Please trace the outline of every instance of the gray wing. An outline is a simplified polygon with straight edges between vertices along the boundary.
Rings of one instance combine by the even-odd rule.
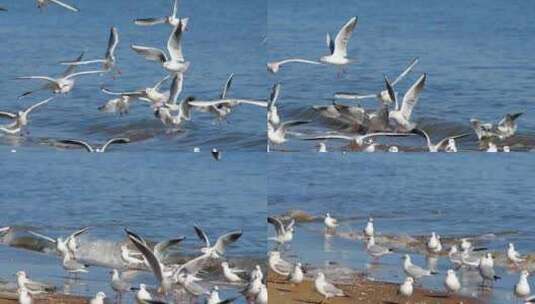
[[[109,145],[114,144],[123,144],[131,142],[129,138],[113,138],[109,140],[101,147],[102,152],[105,152]]]
[[[335,39],[334,43],[335,45],[333,54],[343,57],[347,57],[347,46],[349,41],[356,26],[358,21],[358,17],[353,17],[346,23],[338,33]]]
[[[111,27],[109,40],[108,43],[108,47],[106,53],[106,58],[113,56],[117,47],[119,40],[118,32],[116,28],[117,27]]]
[[[414,58],[404,70],[392,83],[393,87],[394,86],[406,76],[414,67],[418,62],[418,58]]]
[[[227,233],[226,233],[218,238],[214,246],[216,250],[219,254],[224,254],[225,248],[227,246],[237,241],[242,235],[243,234],[241,230],[236,230],[238,231],[234,231]]]
[[[101,90],[104,93],[109,95],[118,96],[126,96],[136,98],[145,97],[146,95],[145,91],[139,90],[141,91],[123,92],[115,92],[111,91],[106,88],[102,87]]]
[[[69,239],[77,237],[84,233],[88,231],[89,227],[89,226],[82,228],[72,233],[67,239]]]
[[[172,80],[169,97],[167,103],[172,104],[176,104],[179,95],[181,94],[183,82],[183,75],[180,73],[176,73]]]
[[[76,65],[69,65],[69,67],[63,72],[62,77],[65,77],[69,75],[74,73],[77,67]],[[72,62],[77,62],[82,61],[82,59],[84,55],[85,52],[83,52]]]
[[[160,18],[145,18],[135,19],[134,22],[136,25],[145,26],[149,26],[166,23],[167,19],[166,17],[162,17]]]
[[[411,113],[419,98],[420,93],[423,91],[425,85],[427,74],[423,74],[404,95],[403,100],[401,107],[401,112],[405,119],[410,120]]]
[[[9,112],[0,111],[0,116],[6,117],[10,119],[14,119],[18,116],[16,114]]]
[[[136,45],[131,45],[131,48],[137,53],[143,56],[145,59],[153,61],[158,61],[162,63],[167,61],[167,57],[163,51],[157,48],[148,47]]]
[[[338,288],[334,285],[328,282],[325,282],[324,289],[324,291],[328,294],[342,296],[344,295],[344,291]]]
[[[291,121],[287,121],[282,123],[282,124],[279,126],[285,130],[289,129],[288,128],[304,124],[310,123],[310,121],[303,121],[297,120],[293,120]]]
[[[41,238],[50,242],[54,244],[56,244],[57,241],[56,240],[52,238],[36,232],[32,231],[29,231],[27,232],[37,237]]]
[[[221,94],[220,95],[220,99],[224,99],[228,93],[228,92],[230,89],[234,75],[234,73],[232,73],[228,78],[223,88],[223,90]]]
[[[282,235],[286,232],[285,227],[281,221],[278,218],[269,216],[267,220],[268,222],[269,223],[273,225],[277,234],[278,235]]]
[[[163,256],[163,252],[169,248],[169,247],[174,246],[178,244],[186,238],[184,237],[180,237],[180,238],[168,240],[160,242],[155,245],[154,250],[155,255],[159,257],[161,259]]]
[[[204,242],[206,247],[210,247],[210,242],[208,237],[204,231],[201,228],[196,225],[194,225],[194,229],[196,233],[200,240]]]
[[[174,60],[183,61],[184,59],[182,52],[181,46],[180,42],[182,34],[182,21],[179,22],[179,23],[174,29],[169,38],[167,43],[167,47],[170,57]]]
[[[163,282],[163,274],[161,264],[156,256],[152,250],[148,247],[147,247],[145,243],[140,240],[138,235],[132,234],[127,230],[126,232],[129,238],[135,246],[143,255],[147,261],[151,269],[159,282]]]
[[[81,146],[87,150],[87,152],[94,152],[94,151],[93,147],[86,142],[85,141],[70,139],[66,139],[68,140],[60,140],[57,142],[68,144],[77,145]]]
[[[206,254],[204,254],[187,262],[183,265],[182,265],[181,269],[183,269],[187,270],[190,274],[194,275],[196,274],[205,267],[208,260],[209,260],[209,256]]]

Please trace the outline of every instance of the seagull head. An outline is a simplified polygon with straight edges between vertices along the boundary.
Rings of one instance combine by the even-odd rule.
[[[523,270],[522,272],[521,270],[521,277],[527,278],[529,276],[529,272],[527,270]]]
[[[277,62],[271,62],[266,64],[267,68],[267,69],[269,72],[274,74],[278,72],[279,68],[279,63]]]
[[[106,297],[105,293],[101,291],[97,293],[96,296],[97,299],[105,299]]]

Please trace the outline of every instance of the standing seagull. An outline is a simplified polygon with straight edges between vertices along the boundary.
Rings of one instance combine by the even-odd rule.
[[[186,31],[189,18],[177,18],[178,8],[178,0],[173,0],[172,15],[158,18],[145,18],[135,19],[134,22],[136,25],[143,26],[150,26],[160,24],[168,24],[175,27],[182,21],[182,31]]]
[[[446,277],[444,283],[446,289],[448,293],[454,293],[458,292],[461,288],[461,284],[454,270],[450,269],[448,269]]]
[[[4,117],[15,120],[9,124],[5,125],[0,125],[0,131],[9,134],[19,134],[22,130],[23,127],[27,126],[28,122],[28,114],[33,110],[40,106],[49,102],[53,97],[37,103],[31,106],[23,111],[19,111],[16,113],[0,111],[0,117]]]
[[[375,239],[373,235],[371,235],[368,240],[366,245],[366,249],[367,253],[371,256],[376,260],[377,260],[382,256],[393,253],[392,249],[386,248],[375,244]]]
[[[102,304],[106,303],[104,301],[106,297],[105,293],[101,291],[99,291],[95,296],[95,297],[90,300],[89,304]]]
[[[398,292],[398,294],[400,294],[404,297],[411,297],[414,291],[413,282],[414,284],[414,280],[413,278],[409,276],[410,277],[406,277],[404,281],[400,286]]]
[[[531,293],[529,281],[528,280],[529,272],[525,270],[523,270],[520,275],[519,280],[515,285],[515,287],[514,292],[517,297],[523,298],[523,299],[528,297]]]
[[[496,275],[494,268],[494,262],[491,253],[487,253],[486,256],[484,256],[480,258],[479,267],[479,272],[480,274],[483,279],[483,284],[487,281],[493,282],[499,279],[500,279],[500,277]]]
[[[291,271],[288,277],[289,282],[293,284],[299,284],[303,282],[304,278],[304,276],[302,268],[302,265],[299,261],[294,267],[292,273]]]
[[[136,45],[132,45],[131,48],[137,53],[143,56],[145,59],[153,61],[159,61],[163,68],[170,73],[182,73],[186,72],[190,64],[189,62],[185,61],[181,48],[182,26],[180,21],[179,23],[174,29],[169,37],[167,44],[167,48],[169,56],[163,51],[161,49]]]
[[[515,248],[513,243],[509,243],[508,246],[507,253],[507,257],[509,261],[516,265],[521,263],[525,261],[525,259]]]
[[[387,86],[390,97],[395,103],[395,110],[389,112],[389,119],[394,122],[396,126],[403,131],[410,131],[416,127],[416,123],[411,121],[411,116],[412,112],[418,101],[420,93],[423,91],[425,84],[427,76],[428,75],[424,74],[418,78],[418,79],[409,89],[405,94],[402,101],[401,106],[399,105],[393,87],[385,77],[385,82]]]
[[[112,144],[122,144],[129,143],[131,139],[127,138],[113,138],[109,140],[101,147],[100,148],[96,148],[84,141],[78,140],[68,139],[70,140],[61,140],[58,142],[68,144],[77,145],[81,146],[86,149],[87,152],[94,152],[101,153],[106,152],[107,148]]]
[[[335,286],[331,283],[326,280],[325,275],[321,272],[319,272],[314,282],[315,290],[323,296],[325,298],[320,302],[323,303],[326,301],[330,298],[337,297],[344,297],[346,296],[343,290],[340,289]]]
[[[193,226],[199,238],[205,243],[205,247],[201,249],[201,252],[213,258],[219,258],[223,256],[225,251],[225,247],[237,241],[242,235],[242,231],[240,230],[229,232],[222,235],[217,239],[216,243],[212,247],[208,237],[204,231],[198,226]]]
[[[21,304],[31,304],[33,303],[33,299],[31,293],[26,289],[24,288],[20,288],[17,290],[18,294],[18,303]]]
[[[330,213],[326,213],[324,220],[324,223],[328,231],[329,230],[335,230],[338,225],[338,222],[336,218],[330,216]]]
[[[116,60],[115,53],[117,46],[119,42],[119,37],[118,32],[116,27],[111,27],[110,34],[108,42],[108,46],[105,54],[104,59],[89,60],[79,61],[70,61],[60,63],[66,65],[83,65],[95,63],[103,63],[103,70],[109,71],[116,66]],[[119,70],[116,71],[120,74]]]
[[[430,276],[434,274],[431,270],[425,269],[422,268],[416,265],[412,264],[411,259],[409,255],[405,254],[403,257],[403,269],[406,275],[411,277],[416,280],[424,276]]]
[[[373,237],[374,235],[375,230],[374,227],[374,219],[371,217],[369,217],[368,221],[363,231],[365,236],[368,237]]]
[[[67,9],[75,12],[79,12],[79,9],[71,5],[66,4],[58,0],[36,0],[37,4],[37,7],[41,10],[49,4],[52,3],[56,4],[63,7]]]

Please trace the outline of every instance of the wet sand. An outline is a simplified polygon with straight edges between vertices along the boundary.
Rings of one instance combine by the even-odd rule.
[[[350,304],[348,303],[371,304],[405,303],[432,304],[480,304],[488,302],[481,299],[471,297],[459,296],[447,296],[443,293],[429,290],[416,288],[414,294],[410,299],[404,298],[397,294],[398,285],[391,283],[370,281],[363,278],[356,278],[354,286],[338,284],[338,287],[344,290],[348,297],[340,297],[330,299],[323,303],[334,304]],[[286,282],[285,278],[270,271],[268,278],[268,286],[269,302],[279,304],[302,303],[321,303],[323,297],[314,291],[314,283],[310,280],[306,280],[302,283],[295,286]]]
[[[40,295],[34,296],[34,304],[46,304],[50,303],[59,304],[85,304],[89,302],[89,299],[83,297],[67,295],[55,294],[48,294],[46,295]],[[0,304],[17,304],[18,302],[17,294],[9,292],[0,292]]]

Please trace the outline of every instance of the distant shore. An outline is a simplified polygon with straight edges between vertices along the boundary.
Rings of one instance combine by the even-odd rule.
[[[367,304],[405,303],[456,304],[482,304],[487,302],[478,298],[456,295],[448,296],[444,293],[439,292],[426,289],[416,288],[412,297],[408,298],[404,298],[397,294],[398,288],[397,284],[382,282],[372,281],[362,278],[356,278],[354,286],[337,284],[339,288],[343,289],[348,297],[331,298],[325,303],[330,304],[348,304],[352,303]],[[303,303],[319,303],[324,299],[314,289],[314,283],[310,280],[306,280],[302,283],[298,285],[289,284],[285,278],[270,271],[268,278],[268,286],[269,302],[278,304]]]

